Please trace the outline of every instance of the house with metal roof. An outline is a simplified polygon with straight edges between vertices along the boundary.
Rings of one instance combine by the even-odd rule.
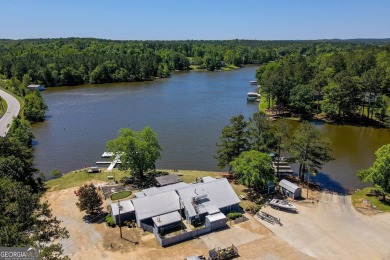
[[[152,218],[158,216],[166,214],[171,212],[178,211],[180,208],[179,198],[178,194],[174,191],[166,192],[150,196],[146,196],[141,198],[137,198],[132,200],[133,205],[134,205],[136,221],[138,226],[141,227],[141,223],[148,224],[146,225],[152,226],[153,223]]]
[[[206,216],[218,213],[219,212],[225,213],[239,211],[239,206],[240,200],[227,180],[228,179],[218,179],[210,180],[211,176],[206,182],[193,184],[190,187],[177,190],[180,197],[181,203],[185,213],[186,221],[191,224],[204,221]]]
[[[283,194],[294,199],[301,197],[301,195],[302,191],[300,187],[293,183],[285,179],[283,179],[279,182],[279,186],[282,194]]]

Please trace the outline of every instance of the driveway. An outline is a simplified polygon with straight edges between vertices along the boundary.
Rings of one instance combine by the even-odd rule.
[[[257,218],[262,223],[277,235],[288,243],[302,252],[317,259],[390,259],[390,214],[384,213],[370,216],[361,214],[354,209],[351,203],[351,197],[322,193],[317,207],[309,207],[298,205],[299,215],[273,209],[268,206],[262,210],[280,219],[283,226],[275,225],[270,224]]]
[[[8,107],[6,112],[0,119],[0,136],[5,136],[8,131],[9,126],[11,126],[13,118],[17,116],[20,110],[20,105],[17,99],[16,100],[13,96],[2,90],[0,90],[0,94],[1,98],[5,100],[7,104]]]

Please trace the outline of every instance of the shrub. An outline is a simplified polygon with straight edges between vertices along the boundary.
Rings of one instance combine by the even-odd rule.
[[[228,213],[226,217],[231,220],[236,220],[234,219],[238,218],[242,216],[242,213],[238,212],[230,212],[232,213]]]
[[[113,227],[115,227],[115,223],[111,215],[107,215],[105,220],[106,220],[107,225]]]

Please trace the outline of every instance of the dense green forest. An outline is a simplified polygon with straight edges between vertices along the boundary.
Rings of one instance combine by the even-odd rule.
[[[268,102],[268,108],[271,104],[280,112],[286,112],[298,115],[303,118],[309,118],[316,114],[334,119],[349,120],[362,122],[362,119],[368,121],[376,120],[382,124],[390,125],[390,44],[384,45],[364,45],[321,53],[306,55],[293,53],[284,56],[275,61],[260,66],[257,71],[256,76],[259,83],[261,93],[265,95]]]
[[[40,259],[69,259],[66,257],[62,257],[62,245],[53,241],[57,239],[69,237],[65,228],[60,227],[60,221],[56,218],[52,216],[50,208],[47,202],[42,202],[41,198],[44,192],[43,178],[39,177],[39,171],[33,166],[33,154],[32,143],[33,135],[28,122],[24,119],[14,118],[12,125],[6,137],[0,137],[0,231],[0,245],[7,247],[35,247],[40,249]]]
[[[241,66],[247,64],[261,64],[276,60],[281,57],[294,54],[308,56],[343,51],[350,51],[367,46],[377,46],[388,43],[388,40],[314,41],[266,41],[244,40],[208,41],[118,41],[87,38],[68,38],[64,39],[0,40],[0,75],[8,79],[16,78],[25,85],[32,83],[43,84],[47,86],[68,86],[86,83],[105,83],[150,80],[156,77],[168,77],[171,70],[186,70],[193,67],[213,71],[229,66]]]

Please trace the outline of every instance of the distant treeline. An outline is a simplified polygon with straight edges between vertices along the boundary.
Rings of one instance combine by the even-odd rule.
[[[273,103],[280,110],[286,110],[298,114],[303,117],[310,117],[314,114],[320,114],[334,118],[361,121],[362,118],[378,120],[390,126],[390,43],[380,42],[380,45],[360,45],[355,48],[345,48],[307,55],[292,53],[280,58],[276,61],[261,65],[257,71],[257,77],[261,91],[268,100],[269,104]]]
[[[0,75],[8,79],[16,78],[25,85],[32,83],[43,84],[47,86],[68,86],[86,83],[105,83],[150,80],[156,77],[168,77],[171,70],[185,70],[190,69],[191,65],[199,69],[217,70],[230,65],[239,66],[247,64],[261,64],[276,60],[283,56],[295,54],[309,56],[335,52],[347,52],[372,46],[378,46],[388,43],[388,39],[380,40],[359,40],[343,41],[339,40],[319,41],[267,41],[245,40],[207,41],[188,40],[184,41],[118,41],[87,38],[67,38],[64,39],[0,40]]]

